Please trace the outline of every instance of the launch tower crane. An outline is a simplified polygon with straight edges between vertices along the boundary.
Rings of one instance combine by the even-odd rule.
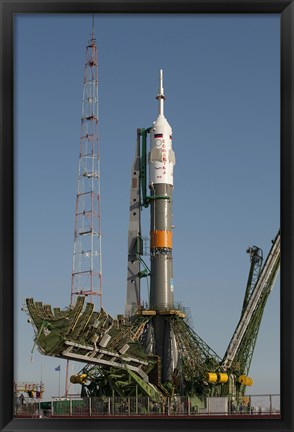
[[[248,383],[247,374],[249,370],[258,333],[266,302],[273,287],[279,269],[280,261],[280,232],[278,232],[274,240],[271,248],[263,267],[261,267],[262,259],[262,253],[260,249],[256,247],[249,248],[248,252],[250,253],[251,265],[241,316],[238,324],[232,337],[223,359],[222,366],[225,371],[229,370],[233,371],[239,375],[239,383]],[[244,393],[246,387],[242,386],[240,391]]]

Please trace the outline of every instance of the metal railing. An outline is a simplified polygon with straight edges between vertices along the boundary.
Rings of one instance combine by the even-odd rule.
[[[218,415],[241,416],[247,416],[280,415],[280,395],[275,394],[273,395],[257,395],[245,396],[237,403],[232,397],[208,397],[203,399],[184,396],[166,397],[160,403],[152,401],[149,397],[97,397],[89,398],[71,397],[65,398],[55,397],[49,402],[44,402],[30,398],[26,398],[22,399],[16,398],[15,405],[15,417],[22,417],[44,418],[53,417],[88,417],[111,416],[213,416]]]

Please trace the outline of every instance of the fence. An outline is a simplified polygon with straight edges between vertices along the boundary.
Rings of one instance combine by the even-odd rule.
[[[82,398],[73,397],[67,398],[59,398],[55,397],[49,402],[36,401],[30,398],[25,398],[21,401],[17,397],[15,405],[15,417],[34,417],[38,418],[55,417],[88,417],[111,416],[201,416],[226,415],[235,416],[246,415],[250,416],[259,415],[280,415],[280,395],[253,395],[244,397],[238,403],[229,397],[208,397],[204,399],[182,396],[177,396],[165,399],[160,402],[154,402],[148,397],[104,397]]]

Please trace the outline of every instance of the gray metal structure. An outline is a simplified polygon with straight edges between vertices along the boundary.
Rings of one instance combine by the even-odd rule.
[[[140,211],[141,213],[140,198],[140,137],[138,133],[137,139],[136,152],[132,166],[130,192],[130,206],[128,236],[128,263],[127,286],[127,300],[125,310],[126,317],[131,317],[136,315],[137,310],[140,305],[140,280],[139,276],[140,268],[140,255],[142,255],[141,224]]]

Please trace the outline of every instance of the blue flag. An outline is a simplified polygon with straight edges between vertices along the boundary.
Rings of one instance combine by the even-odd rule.
[[[57,371],[60,371],[60,365],[53,370]]]

